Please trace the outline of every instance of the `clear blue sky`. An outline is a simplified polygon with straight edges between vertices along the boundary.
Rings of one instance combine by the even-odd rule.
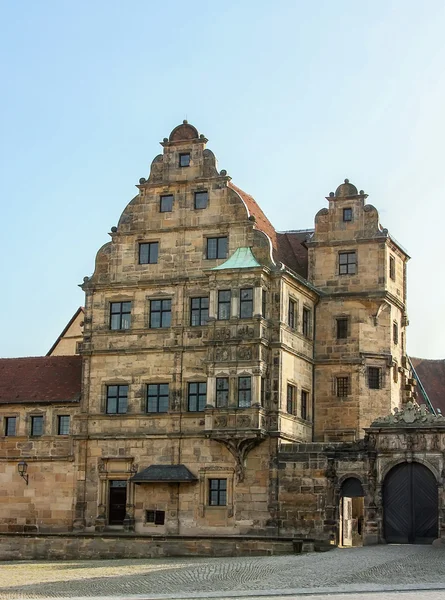
[[[148,173],[152,158],[161,151],[158,142],[185,118],[209,138],[209,146],[237,185],[253,195],[278,229],[312,228],[314,214],[327,203],[324,198],[346,177],[370,195],[368,201],[379,209],[382,223],[410,252],[408,297],[409,309],[408,352],[414,356],[441,358],[445,357],[444,280],[441,259],[444,251],[443,208],[445,185],[444,153],[445,125],[445,3],[441,0],[318,0],[274,0],[178,1],[46,0],[0,3],[1,92],[0,96],[2,233],[1,356],[44,355],[84,298],[77,284],[93,271],[96,250],[109,239],[108,233],[135,192],[134,184]]]

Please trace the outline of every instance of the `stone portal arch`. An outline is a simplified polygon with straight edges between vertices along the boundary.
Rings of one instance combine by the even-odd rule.
[[[438,537],[439,511],[438,484],[435,476],[431,469],[418,462],[404,462],[393,467],[387,474],[383,482],[383,535],[387,543],[430,543]]]

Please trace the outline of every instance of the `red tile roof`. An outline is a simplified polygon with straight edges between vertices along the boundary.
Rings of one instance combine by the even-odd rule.
[[[79,401],[81,390],[81,374],[82,360],[80,356],[53,356],[49,357],[33,357],[0,359],[0,404],[13,403],[31,403],[74,402]]]
[[[412,363],[432,404],[435,409],[439,408],[445,417],[445,359],[439,360],[435,360],[416,358],[411,357]],[[418,404],[424,404],[425,402],[421,393],[417,386],[416,391]]]
[[[307,250],[302,244],[305,240],[308,232],[293,231],[278,233],[255,200],[254,198],[236,186],[232,182],[228,182],[228,187],[234,190],[241,198],[246,206],[250,216],[255,216],[255,227],[270,237],[273,249],[273,255],[275,260],[284,264],[305,278],[307,277]]]

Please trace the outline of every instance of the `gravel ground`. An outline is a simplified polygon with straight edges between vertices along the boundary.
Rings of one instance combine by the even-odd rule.
[[[361,586],[365,590],[376,588],[406,585],[430,585],[445,586],[445,549],[422,546],[393,545],[346,549],[338,549],[325,553],[263,557],[146,559],[107,561],[103,560],[46,562],[28,561],[0,562],[0,599],[49,598],[144,595],[148,598],[157,595],[172,597],[196,593],[201,595],[230,592],[249,592],[269,590],[280,591],[315,588],[333,588],[341,592]],[[445,598],[444,590],[441,597]]]

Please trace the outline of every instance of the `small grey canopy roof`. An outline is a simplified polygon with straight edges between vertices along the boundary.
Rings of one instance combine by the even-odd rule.
[[[197,481],[197,477],[184,465],[180,464],[178,465],[152,465],[137,473],[131,479],[132,482],[137,484],[159,482],[175,483],[176,482],[192,482]]]

